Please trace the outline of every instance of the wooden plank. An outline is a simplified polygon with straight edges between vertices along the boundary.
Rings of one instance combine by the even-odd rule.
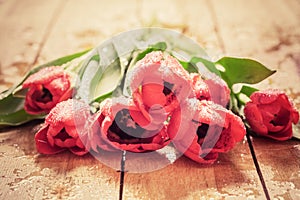
[[[14,7],[16,3],[15,1],[11,0],[4,0],[0,2],[0,19],[2,19],[9,14]]]
[[[38,52],[51,17],[55,11],[60,2],[57,0],[51,1],[52,3],[45,4],[44,2],[36,0],[30,0],[26,1],[4,1],[1,7],[0,22],[1,29],[0,34],[0,42],[1,46],[0,51],[0,92],[6,89],[14,83],[20,80],[20,79],[32,65]]]
[[[261,36],[255,36],[246,42],[245,40],[252,35],[247,32],[248,28],[243,20],[239,21],[239,17],[247,20],[251,13],[237,1],[226,1],[231,4],[226,6],[219,2],[214,2],[213,6],[216,10],[219,27],[215,28],[215,23],[211,18],[211,11],[205,1],[195,1],[183,2],[163,1],[145,2],[135,5],[131,2],[125,4],[118,0],[108,4],[103,1],[86,1],[84,5],[78,0],[68,1],[63,11],[45,39],[43,48],[38,59],[39,63],[93,46],[121,31],[150,24],[153,12],[158,16],[154,25],[177,29],[196,39],[205,47],[218,55],[222,52],[222,47],[214,31],[220,31],[226,52],[231,55],[248,56],[255,55],[278,44],[277,36],[265,43],[261,50],[258,42],[251,43]],[[78,157],[65,153],[54,156],[38,156],[33,143],[33,136],[36,131],[35,124],[30,124],[26,126],[14,129],[6,129],[0,136],[1,162],[1,188],[0,197],[19,199],[29,198],[44,199],[50,198],[65,199],[81,199],[90,198],[117,199],[118,193],[118,173],[102,164],[90,156]],[[199,165],[183,157],[167,167],[158,171],[141,174],[126,174],[124,199],[166,199],[175,198],[188,199],[213,198],[217,199],[236,198],[247,198],[252,199],[263,198],[264,195],[246,142],[238,144],[230,153],[221,155],[218,162],[211,166],[205,166]],[[264,173],[273,173],[274,189],[278,189],[277,185],[283,184],[284,188],[290,193],[297,194],[299,178],[297,173],[288,173],[286,177],[280,172],[284,167],[285,158],[277,171],[272,169],[277,166],[273,163],[270,171],[270,163],[260,161]],[[251,4],[248,8],[258,9],[258,18],[249,24],[254,23],[250,28],[253,35],[260,29],[264,12],[260,10],[260,3],[256,0],[254,3],[242,2],[246,5]],[[291,142],[289,152],[298,156],[297,145]],[[231,7],[244,9],[245,14],[238,10],[239,16],[232,12]],[[297,162],[290,162],[292,170],[296,171]],[[292,180],[288,184],[280,182],[288,177]],[[229,37],[222,33],[232,34],[232,26],[236,33]],[[272,64],[273,60],[266,56],[268,64]],[[284,64],[292,63],[294,61],[288,58]],[[290,45],[282,45],[283,49],[290,49]],[[33,62],[37,49],[29,61]],[[274,179],[278,175],[283,176],[280,180]],[[276,153],[285,149],[282,145]],[[236,28],[245,34],[240,35]],[[261,147],[262,154],[267,150]],[[259,160],[265,157],[258,154]],[[298,48],[297,44],[293,44],[293,48]],[[239,48],[241,44],[247,45],[242,48]],[[231,17],[238,21],[233,23]],[[290,27],[298,28],[291,23]],[[42,38],[40,34],[34,38]],[[14,56],[19,53],[9,53]],[[264,146],[264,140],[259,146]],[[23,18],[30,18],[24,14]],[[265,27],[265,34],[269,33]],[[275,197],[280,198],[281,193]],[[269,26],[273,29],[270,21]],[[17,7],[13,9],[22,10]],[[272,55],[277,56],[274,52]],[[3,22],[5,26],[9,26]]]
[[[297,83],[300,81],[299,64],[300,33],[298,16],[300,9],[295,5],[293,10],[297,9],[298,13],[290,11],[289,5],[296,3],[293,1],[281,1],[277,0],[273,1],[229,1],[212,1],[216,12],[217,19],[220,25],[219,33],[223,39],[225,48],[226,54],[244,57],[251,57],[259,60],[272,68],[278,70],[276,74],[266,81],[258,85],[259,88],[278,88],[285,91],[293,97],[297,108],[300,110],[300,97],[299,93],[300,87]],[[269,192],[272,199],[299,199],[300,189],[299,185],[300,179],[298,175],[300,161],[298,151],[298,145],[299,141],[295,140],[280,142],[259,138],[253,138],[254,149]]]
[[[55,196],[64,195],[65,191],[60,189],[60,185],[64,183],[64,176],[57,178],[56,174],[64,174],[68,165],[69,154],[63,154],[58,157],[48,157],[43,158],[39,157],[35,149],[34,142],[34,133],[38,130],[36,124],[32,123],[27,125],[16,128],[1,130],[1,142],[0,146],[1,152],[1,195],[0,199],[41,199],[47,196]],[[1,31],[0,36],[1,46],[0,50],[1,68],[1,91],[19,80],[24,73],[31,67],[40,48],[43,42],[46,32],[49,28],[49,23],[51,23],[51,18],[60,2],[55,0],[48,4],[40,1],[30,0],[25,2],[11,1],[12,3],[6,11],[1,6],[1,18],[0,23]],[[42,167],[44,163],[48,167]]]
[[[246,141],[238,144],[233,150],[226,154],[220,155],[219,161],[213,165],[200,165],[192,161],[185,157],[181,157],[172,164],[166,167],[156,171],[146,173],[136,174],[130,172],[125,175],[124,198],[127,199],[210,199],[208,198],[221,199],[239,198],[260,199],[265,197]],[[222,52],[222,49],[215,33],[215,25],[210,12],[206,1],[166,1],[144,1],[142,5],[141,14],[142,24],[175,29],[197,40],[214,57]],[[125,163],[131,167],[130,159]],[[154,165],[158,162],[153,162],[148,165]]]
[[[40,155],[37,153],[34,145],[34,135],[40,125],[37,123],[31,123],[21,127],[2,130],[0,136],[0,150],[1,186],[0,199],[45,199],[88,199],[93,198],[114,199],[118,199],[118,190],[114,189],[118,187],[118,177],[116,172],[100,163],[90,155],[80,157],[73,155],[68,152],[50,156]]]
[[[256,154],[265,179],[268,190],[272,199],[299,199],[300,195],[300,149],[299,140],[291,140],[284,142],[277,142],[272,140],[259,138],[254,138],[253,142]]]
[[[87,156],[81,157],[75,156],[68,152],[52,156],[47,156],[39,155],[36,150],[34,144],[34,135],[37,130],[32,123],[21,127],[3,130],[1,134],[1,142],[0,146],[1,152],[1,181],[1,186],[0,199],[89,199],[94,198],[99,199],[117,199],[119,191],[119,173],[101,163],[92,156]],[[108,11],[105,7],[106,12],[102,12],[98,5],[101,6],[103,2],[93,1],[87,2],[86,11],[82,12],[82,1],[68,1],[68,4],[64,6],[65,1],[62,2],[58,1],[31,1],[24,5],[22,4],[17,6],[10,15],[10,21],[1,20],[0,27],[8,30],[1,33],[1,41],[8,40],[6,43],[10,50],[6,52],[4,46],[0,49],[3,63],[7,63],[5,66],[5,71],[9,71],[10,77],[14,77],[11,83],[17,82],[17,71],[22,70],[22,73],[29,69],[28,66],[35,61],[36,56],[39,62],[46,61],[86,48],[83,43],[90,40],[89,36],[93,35],[93,30],[97,30],[94,25],[99,23],[99,19],[106,22],[107,26],[112,20],[119,12],[125,14],[131,10],[119,10],[106,21]],[[26,62],[26,69],[21,66],[11,66],[10,63],[14,62],[13,58],[19,54],[28,56],[19,58],[22,62]],[[23,41],[16,37],[29,25],[31,31],[27,39]],[[65,30],[72,31],[74,37],[66,39]],[[98,38],[99,35],[95,34],[94,42],[91,46],[106,38]],[[35,49],[28,47],[27,43],[38,45]],[[108,34],[114,34],[104,26],[100,30],[108,30]],[[39,15],[39,19],[34,15],[32,13]],[[116,1],[114,6],[121,2]],[[18,42],[23,46],[19,48]],[[2,75],[7,76],[8,72]],[[114,7],[109,7],[110,11]],[[68,29],[65,28],[68,23]],[[114,28],[120,28],[115,25]],[[57,24],[57,20],[61,23]]]
[[[58,21],[54,27],[45,45],[39,58],[40,63],[54,59],[65,55],[70,54],[90,48],[93,48],[114,35],[139,27],[138,19],[136,15],[137,11],[136,1],[132,0],[124,2],[119,0],[113,0],[108,2],[103,0],[90,0],[85,2],[83,7],[83,2],[80,0],[74,0],[68,2]]]
[[[63,154],[58,157],[41,157],[36,152],[34,144],[34,135],[39,127],[39,123],[32,123],[16,128],[5,129],[1,131],[0,138],[1,163],[0,167],[1,169],[1,193],[0,195],[1,199],[25,199],[23,198],[32,199],[38,197],[39,200],[49,192],[52,196],[56,189],[56,188],[64,179],[56,179],[55,174],[63,174],[67,167],[68,163],[64,161],[70,156],[67,154]],[[44,163],[47,167],[43,166]]]
[[[153,172],[137,174],[129,173],[126,174],[125,179],[124,195],[125,199],[207,199],[211,198],[216,199],[236,198],[245,199],[263,199],[264,195],[257,177],[257,174],[250,155],[247,142],[239,144],[232,150],[229,153],[220,155],[218,161],[212,165],[201,165],[196,163],[185,157],[180,158],[172,164],[162,169]]]
[[[223,2],[213,1],[218,20],[220,27],[219,31],[223,39],[226,50],[226,54],[231,56],[246,57],[251,57],[260,61],[270,68],[277,70],[277,73],[262,83],[257,86],[263,88],[272,87],[272,85],[285,90],[293,90],[295,94],[300,91],[300,87],[295,86],[295,83],[300,81],[299,71],[296,66],[299,59],[299,48],[300,28],[298,19],[282,1],[276,0],[271,2],[267,1],[240,1],[228,0]],[[285,84],[281,84],[281,80],[290,79]]]
[[[194,40],[203,48],[205,49],[209,56],[213,59],[218,55],[222,54],[222,49],[219,48],[220,45],[214,33],[215,31],[214,23],[211,19],[211,14],[209,13],[207,5],[205,1],[198,1],[192,0],[184,1],[180,0],[175,2],[171,1],[155,1],[147,3],[147,1],[142,1],[141,7],[138,10],[138,14],[140,17],[140,22],[142,26],[147,27],[158,27],[171,29],[180,32]]]
[[[105,40],[108,39],[114,35],[132,28],[138,25],[136,14],[136,9],[135,1],[128,1],[124,2],[119,0],[109,1],[111,2],[94,0],[85,1],[83,7],[83,2],[79,0],[68,1],[48,37],[38,59],[38,63],[42,63],[62,56],[87,49],[98,45]],[[102,155],[101,162],[92,156],[78,157],[72,155],[64,161],[69,163],[63,176],[57,174],[57,179],[67,179],[61,183],[73,186],[68,190],[69,194],[65,198],[86,199],[94,198],[99,199],[118,199],[119,191],[119,173],[110,167],[120,167],[120,158],[121,154],[113,154],[107,153]],[[51,198],[50,194],[47,198]],[[44,166],[47,167],[47,162]]]

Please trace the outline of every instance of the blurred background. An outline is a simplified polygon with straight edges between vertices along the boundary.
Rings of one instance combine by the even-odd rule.
[[[69,54],[97,46],[105,40],[121,32],[143,27],[161,27],[176,30],[197,41],[207,52],[213,61],[225,55],[243,57],[250,57],[258,60],[271,68],[279,70],[279,72],[263,84],[263,87],[278,80],[289,80],[277,85],[284,89],[293,88],[293,93],[300,92],[300,86],[296,87],[294,83],[299,82],[300,66],[300,4],[298,0],[270,0],[262,1],[256,0],[252,1],[242,0],[156,0],[152,1],[140,0],[113,0],[109,1],[101,0],[28,0],[24,1],[14,0],[0,0],[0,91],[4,90],[20,79],[25,72],[35,65]]]

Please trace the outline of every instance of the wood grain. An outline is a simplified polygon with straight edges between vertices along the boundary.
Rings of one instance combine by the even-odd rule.
[[[278,142],[268,139],[257,138],[253,138],[253,142],[256,154],[261,168],[264,175],[265,182],[269,192],[272,199],[299,199],[300,195],[300,144],[299,140],[291,140],[283,142]]]
[[[221,1],[213,0],[144,1],[132,0],[127,1],[115,0],[109,2],[102,0],[92,0],[40,1],[36,0],[18,1],[2,0],[0,6],[0,92],[17,81],[32,65],[42,63],[59,57],[95,46],[118,33],[136,28],[151,26],[174,29],[197,41],[208,53],[213,60],[225,55],[254,58],[279,72],[257,86],[261,88],[276,87],[284,90],[294,98],[297,108],[300,109],[300,86],[296,83],[300,82],[300,35],[299,22],[300,5],[298,0],[268,0],[264,1],[228,0]],[[51,156],[39,155],[34,145],[34,135],[42,122],[38,121],[15,128],[0,129],[0,199],[118,199],[119,191],[119,172],[107,166],[90,155],[79,157],[67,152]],[[147,165],[148,170],[163,162],[167,162],[168,166],[158,170],[145,173],[131,173],[132,169],[140,169],[146,165],[140,156],[128,155],[125,169],[130,171],[125,173],[124,199],[266,199],[264,194],[246,139],[227,154],[222,154],[214,165],[200,165],[182,156],[173,163],[165,158],[151,162]],[[252,138],[255,152],[270,194],[273,199],[300,199],[300,153],[299,140],[291,140],[283,143],[261,138]],[[108,154],[101,155],[101,159],[106,163],[111,162],[111,166],[119,167],[120,155]],[[162,158],[160,154],[156,158]]]
[[[51,21],[50,19],[54,14],[60,1],[55,0],[50,3],[46,4],[41,1],[35,0],[29,0],[27,1],[3,1],[3,8],[1,4],[0,21],[1,26],[0,37],[0,42],[1,46],[0,51],[0,91],[3,91],[16,82],[20,80],[23,75],[30,69],[35,62],[36,57],[38,53],[44,37],[48,30],[48,26]]]
[[[127,173],[125,177],[125,182],[124,195],[125,199],[202,199],[212,198],[216,199],[233,198],[264,198],[264,193],[261,186],[249,151],[247,141],[240,144],[233,150],[230,153],[220,156],[219,162],[213,165],[206,166],[197,164],[184,157],[178,159],[175,163],[157,171],[139,174]],[[143,15],[142,13],[143,24],[150,23],[150,25],[168,28],[172,27],[197,40],[214,57],[220,56],[223,50],[216,34],[216,29],[209,6],[206,1],[191,1],[187,2],[179,1],[175,4],[170,1],[165,1],[162,3],[158,1],[151,1],[153,2],[144,1],[142,5]],[[149,20],[153,20],[151,24]],[[169,10],[166,12],[162,11]]]
[[[29,124],[16,128],[5,129],[1,131],[0,138],[1,143],[0,146],[1,189],[0,198],[3,199],[87,199],[95,198],[108,199],[118,199],[118,173],[114,170],[102,164],[92,156],[88,155],[81,157],[76,156],[68,152],[61,153],[56,155],[39,155],[36,151],[34,144],[34,135],[40,126],[40,123],[29,123]]]
[[[117,199],[119,191],[119,173],[103,164],[91,156],[78,157],[73,155],[68,152],[52,156],[45,156],[37,154],[34,144],[34,135],[37,129],[31,124],[17,128],[13,128],[9,130],[3,130],[0,147],[1,149],[0,165],[1,171],[1,186],[0,199],[90,199],[94,198],[99,199]],[[82,38],[90,39],[90,30],[95,30],[94,25],[104,18],[106,13],[101,13],[96,5],[102,6],[101,2],[95,1],[89,3],[90,7],[86,7],[87,10],[95,10],[88,15],[85,15],[86,11],[82,12],[81,7],[83,1],[49,1],[41,3],[41,1],[29,1],[27,6],[22,3],[17,5],[12,6],[11,17],[6,20],[2,20],[0,24],[2,29],[8,29],[0,33],[0,37],[4,44],[10,48],[8,52],[4,48],[0,48],[1,56],[1,63],[5,63],[5,67],[2,71],[7,73],[1,74],[1,78],[8,75],[11,77],[11,84],[18,81],[17,72],[13,71],[14,67],[10,63],[14,62],[14,56],[26,54],[26,58],[21,58],[22,62],[27,62],[22,66],[17,66],[15,70],[23,70],[19,77],[33,64],[37,64],[52,59],[82,50],[87,47],[77,46],[82,44],[78,40],[84,42]],[[16,37],[29,26],[30,33],[26,39]],[[66,36],[64,30],[72,31],[76,37],[69,40],[65,40]],[[37,45],[35,49],[28,47],[28,43]],[[87,32],[78,34],[78,38],[75,29]],[[77,19],[69,16],[76,16],[78,12],[82,14]],[[104,37],[96,41],[98,42],[105,39]],[[94,15],[94,20],[89,20]],[[38,62],[34,63],[37,57]],[[82,16],[87,16],[83,20]],[[79,29],[84,23],[84,27]],[[31,152],[28,156],[26,152]],[[62,24],[57,25],[58,21]],[[20,19],[24,21],[17,21]]]
[[[119,0],[113,0],[108,2],[104,0],[90,0],[83,4],[82,0],[73,0],[71,1],[67,1],[65,7],[60,15],[60,18],[54,26],[48,38],[39,58],[40,63],[47,61],[69,54],[95,47],[104,41],[116,34],[139,27],[139,22],[136,16],[137,11],[136,0],[130,0],[125,3]]]
[[[300,81],[299,70],[299,48],[300,30],[299,21],[297,17],[289,8],[286,4],[279,0],[271,1],[239,1],[229,0],[224,2],[213,1],[213,5],[215,10],[217,21],[219,25],[219,33],[224,43],[226,55],[234,56],[255,58],[267,66],[272,69],[276,69],[277,73],[272,76],[267,80],[257,86],[261,88],[268,88],[272,87],[282,89],[291,93],[299,93],[300,86],[293,84]],[[290,80],[283,83],[282,85],[283,80]],[[296,102],[300,101],[297,97]]]
[[[214,6],[217,14],[216,17],[220,25],[220,34],[224,41],[226,54],[247,57],[257,58],[271,68],[276,69],[277,73],[273,76],[263,83],[257,86],[261,88],[278,88],[287,92],[293,99],[298,110],[300,110],[299,92],[300,88],[298,84],[300,80],[299,49],[299,39],[300,33],[298,16],[300,8],[296,1],[285,2],[277,0],[275,1],[227,1],[227,3],[218,1],[214,1]],[[300,180],[299,173],[299,140],[294,139],[286,142],[278,142],[271,140],[260,138],[253,138],[254,149],[268,189],[271,199],[298,199],[300,190],[299,184]],[[229,7],[233,6],[234,12],[228,13]],[[290,5],[293,5],[292,12]],[[243,9],[246,5],[247,9]],[[234,40],[236,42],[229,42]]]
[[[135,174],[131,173],[127,173],[125,177],[125,182],[124,195],[125,199],[207,199],[211,198],[218,199],[234,198],[247,199],[264,199],[264,194],[259,183],[255,167],[253,165],[251,156],[248,149],[248,144],[245,142],[239,144],[231,151],[229,153],[220,155],[218,162],[212,165],[200,165],[192,161],[185,157],[181,157],[172,164],[160,170],[147,173]]]

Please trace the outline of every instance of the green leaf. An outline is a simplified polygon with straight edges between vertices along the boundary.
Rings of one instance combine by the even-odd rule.
[[[0,102],[0,115],[7,115],[11,113],[13,113],[19,110],[23,109],[24,104],[24,100],[23,98],[19,98],[15,97],[11,94],[5,98],[3,98]]]
[[[240,91],[240,93],[243,93],[244,94],[248,97],[250,97],[252,93],[258,91],[258,89],[245,85],[243,85]]]
[[[238,112],[239,114],[239,104],[238,99],[234,93],[230,93],[230,96],[229,109],[230,110],[233,112],[237,114]]]
[[[31,115],[27,113],[26,113],[24,109],[21,109],[17,111],[12,113],[6,114],[0,114],[0,127],[7,126],[17,126],[25,123],[35,119],[42,119],[46,116],[42,115]]]
[[[26,90],[21,87],[23,83],[31,74],[35,73],[41,69],[46,67],[53,66],[61,66],[87,53],[89,50],[85,51],[66,56],[57,59],[42,65],[36,67],[31,70],[25,75],[21,81],[12,87],[5,91],[0,94],[0,126],[14,126],[19,125],[34,119],[39,119],[44,117],[44,115],[31,115],[25,112],[24,107],[24,98],[26,94]]]
[[[223,68],[224,66],[225,71],[220,71],[222,78],[226,81],[230,88],[233,84],[238,83],[244,83],[253,84],[258,83],[276,72],[269,69],[260,63],[254,60],[241,58],[225,57],[222,58],[216,62],[216,64],[220,64]]]
[[[216,68],[215,63],[212,62],[206,59],[199,57],[193,57],[190,62],[195,66],[200,62],[201,63],[211,72],[216,74],[216,75],[220,76],[220,73],[218,69]]]
[[[0,94],[0,105],[2,100],[3,99],[13,93],[15,93],[18,91],[15,91],[16,89],[17,88],[22,85],[25,80],[32,74],[33,74],[42,69],[46,67],[53,66],[60,66],[69,62],[85,54],[91,50],[86,50],[84,51],[66,56],[56,59],[45,64],[40,65],[32,69],[23,77],[21,81],[12,87],[5,91]],[[21,89],[21,88],[19,88],[18,90],[19,93]]]
[[[103,94],[103,95],[98,97],[93,100],[96,102],[100,102],[106,99],[106,98],[110,98],[112,96],[113,92],[108,92],[110,93]]]
[[[98,100],[103,100],[103,96],[105,96],[109,94],[116,89],[123,77],[124,73],[124,69],[121,64],[119,59],[118,57],[115,61],[105,68],[104,72],[101,66],[98,70],[96,74],[93,78],[90,85],[90,95],[89,99],[93,101]]]
[[[42,68],[52,66],[60,66],[81,56],[89,52],[92,49],[89,49],[87,50],[73,54],[62,57],[49,62],[45,64],[38,66],[40,67],[35,68],[32,70],[33,72],[34,73]],[[35,71],[33,70],[38,69]]]
[[[56,59],[45,64],[43,64],[39,66],[34,68],[27,73],[21,82],[18,86],[22,84],[31,74],[35,73],[40,70],[46,67],[55,66],[62,66],[62,65],[67,63],[85,54],[91,50],[86,50],[84,51],[69,55]]]
[[[28,91],[27,87],[26,89],[23,89],[22,86],[22,85],[21,85],[15,89],[12,93],[13,96],[19,98],[25,98]]]
[[[25,123],[34,119],[40,119],[44,117],[43,115],[31,115],[25,112],[23,108],[24,103],[24,99],[22,98],[17,98],[10,95],[5,98],[1,100],[0,107],[0,126],[16,126]]]
[[[153,51],[160,51],[158,50],[162,51],[166,50],[167,46],[168,45],[164,42],[158,42],[158,43],[151,45],[145,50],[140,53],[136,56],[135,62],[136,62],[144,58],[146,55],[147,54]]]
[[[190,73],[200,73],[204,70],[199,69],[199,66],[197,66],[198,63],[202,63],[207,70],[220,76],[220,72],[219,71],[216,67],[214,63],[206,59],[199,57],[194,57],[189,61],[188,62],[177,59],[183,67],[184,69]]]
[[[130,71],[135,65],[138,61],[144,58],[147,54],[152,52],[155,51],[165,51],[167,48],[167,43],[165,42],[158,42],[156,43],[151,45],[146,49],[145,50],[133,49],[130,55],[130,59],[129,60],[130,62],[126,68],[126,70]]]
[[[197,67],[191,62],[188,62],[177,59],[184,69],[190,73],[198,73]]]

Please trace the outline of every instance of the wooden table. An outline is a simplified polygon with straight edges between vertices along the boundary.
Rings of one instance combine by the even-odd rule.
[[[225,55],[255,58],[270,68],[276,69],[277,73],[257,86],[263,88],[269,87],[282,89],[292,96],[299,111],[300,107],[300,0],[294,0],[222,0],[184,0],[180,1],[164,0],[145,1],[135,0],[122,1],[118,0],[107,1],[101,0],[53,0],[49,1],[33,0],[0,0],[0,91],[6,89],[21,78],[24,73],[35,65],[100,44],[103,41],[118,33],[136,28],[152,26],[174,29],[194,39],[206,50],[213,60]],[[218,161],[212,165],[199,165],[182,156],[169,166],[154,172],[136,174],[132,173],[125,173],[123,199],[265,199],[269,195],[271,199],[300,199],[300,142],[295,139],[283,142],[277,142],[262,138],[251,138],[251,142],[245,140],[241,142],[229,153],[221,155]],[[104,165],[89,155],[78,157],[66,152],[52,156],[38,155],[34,145],[34,135],[41,122],[33,122],[20,127],[0,129],[0,199],[119,199],[120,173]],[[253,145],[254,158],[251,154],[249,143]]]

